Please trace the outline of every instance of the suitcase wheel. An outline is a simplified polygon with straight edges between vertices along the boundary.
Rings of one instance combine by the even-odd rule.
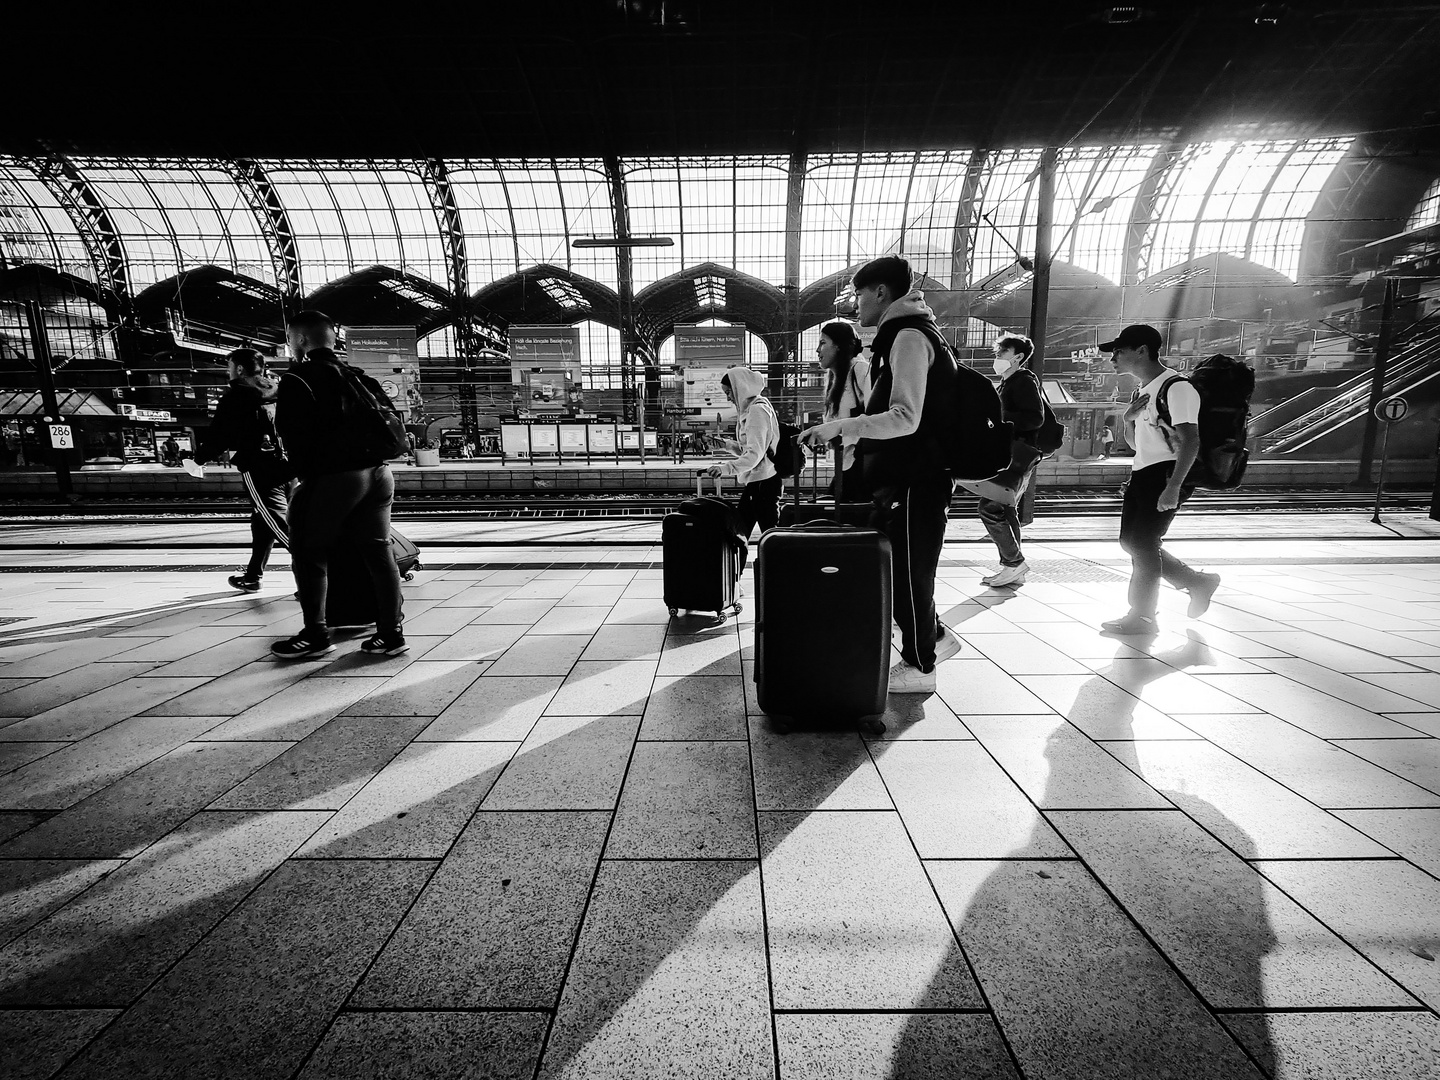
[[[416,576],[414,571],[405,573],[401,577],[402,581],[412,581]]]
[[[886,727],[884,723],[879,718],[861,722],[860,729],[863,734],[877,737],[884,734]]]
[[[668,610],[669,616],[672,618],[676,617],[679,613],[679,609],[675,607],[669,607]]]

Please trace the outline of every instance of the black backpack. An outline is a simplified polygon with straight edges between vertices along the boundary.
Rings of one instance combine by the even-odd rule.
[[[777,475],[781,477],[793,477],[800,471],[798,461],[799,455],[798,442],[799,429],[795,426],[777,419],[779,434],[775,448],[771,450],[767,449],[767,456],[776,468]]]
[[[348,457],[363,461],[386,461],[404,456],[410,448],[403,420],[379,383],[355,366],[338,361],[335,365],[340,384],[339,409],[334,435],[337,446]],[[305,384],[314,397],[314,389]]]
[[[1255,383],[1255,372],[1248,363],[1217,353],[1198,364],[1188,377],[1177,375],[1163,383],[1157,393],[1155,407],[1158,418],[1168,427],[1173,427],[1168,404],[1168,390],[1173,383],[1183,380],[1195,387],[1200,397],[1198,420],[1200,451],[1185,481],[1187,485],[1224,490],[1240,486],[1248,462],[1249,452],[1247,447],[1249,404]]]
[[[1033,433],[1033,447],[1043,455],[1052,454],[1064,444],[1067,428],[1058,421],[1048,401],[1044,396],[1043,387],[1038,376],[1031,370],[1025,369],[1027,374],[1034,379],[1041,403],[1043,412],[1042,424]]]
[[[951,403],[952,422],[942,439],[941,454],[947,470],[955,479],[988,479],[1010,465],[1014,438],[1014,424],[1004,420],[1000,398],[990,379],[976,370],[957,363]]]

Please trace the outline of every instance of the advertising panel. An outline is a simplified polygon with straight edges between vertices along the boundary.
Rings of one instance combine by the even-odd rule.
[[[556,454],[558,446],[558,438],[557,427],[552,424],[533,424],[530,431],[530,450],[532,454]]]
[[[586,449],[586,425],[562,424],[559,428],[559,444],[561,451],[568,453],[583,453]]]
[[[405,419],[409,422],[411,410],[421,405],[419,386],[420,379],[416,332],[415,327],[373,326],[346,327],[347,352],[344,361],[360,368],[378,382]]]
[[[512,379],[519,397],[519,408],[522,412],[572,414],[584,408],[580,353],[580,331],[578,327],[534,326],[511,325],[509,332]]]
[[[501,443],[502,455],[506,457],[529,458],[530,447],[529,426],[520,424],[501,424]]]
[[[617,437],[616,426],[612,423],[587,424],[586,435],[590,452],[597,454],[614,454],[616,450]]]
[[[734,419],[735,411],[725,397],[720,382],[726,368],[745,365],[746,332],[744,327],[696,326],[676,325],[674,331],[676,366],[683,369],[684,389],[684,404],[687,409],[701,409],[701,415],[708,419],[717,414],[723,419]]]

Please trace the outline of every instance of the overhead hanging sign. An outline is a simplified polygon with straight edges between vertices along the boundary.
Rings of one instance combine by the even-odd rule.
[[[354,326],[346,328],[347,362],[361,369],[379,383],[396,407],[408,420],[411,409],[421,404],[419,389],[420,378],[416,329],[408,326]]]
[[[684,389],[684,404],[687,409],[701,409],[706,413],[717,411],[728,416],[734,416],[734,410],[724,395],[720,381],[727,367],[746,365],[746,329],[742,326],[731,327],[676,325],[674,329],[675,363],[683,371]]]
[[[533,413],[572,413],[583,410],[583,384],[581,372],[580,331],[578,327],[534,326],[512,325],[509,329],[512,380],[520,399],[520,409]]]

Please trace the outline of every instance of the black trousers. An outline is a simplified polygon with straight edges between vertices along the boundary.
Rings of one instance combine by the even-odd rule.
[[[250,526],[252,540],[250,557],[246,572],[249,577],[259,577],[263,574],[276,541],[289,548],[289,535],[286,523],[290,482],[264,468],[241,472],[242,481],[252,506]]]
[[[893,613],[902,633],[902,660],[928,674],[935,666],[935,644],[942,631],[934,603],[935,583],[954,483],[944,474],[926,476],[903,488],[882,490],[877,496],[876,526],[889,538],[892,547]]]
[[[1157,610],[1159,587],[1162,578],[1178,589],[1188,589],[1202,580],[1199,573],[1163,549],[1163,539],[1178,509],[1163,511],[1157,509],[1157,500],[1168,483],[1175,464],[1173,460],[1151,465],[1134,472],[1124,487],[1119,540],[1121,546],[1132,558],[1132,571],[1128,591],[1130,613],[1153,618]],[[1193,492],[1193,488],[1185,487],[1180,490],[1179,502],[1182,506]]]
[[[783,489],[783,479],[777,475],[766,479],[747,483],[742,492],[736,510],[740,536],[747,540],[758,522],[762,533],[778,526],[779,503]]]
[[[394,494],[394,479],[387,464],[377,467],[302,478],[291,500],[289,512],[292,563],[306,628],[325,628],[329,549],[341,540],[358,546],[374,586],[377,603],[377,629],[383,633],[400,630],[402,623],[401,579],[389,545],[391,508]]]

